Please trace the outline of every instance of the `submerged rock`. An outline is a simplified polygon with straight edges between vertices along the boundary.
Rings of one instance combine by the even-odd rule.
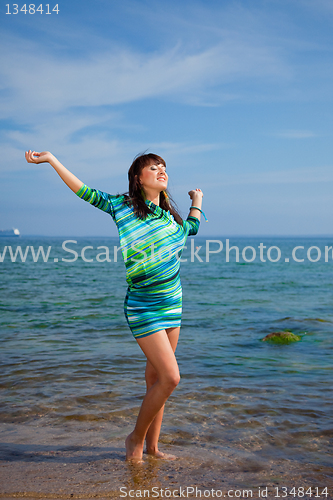
[[[269,341],[273,343],[280,344],[287,344],[301,340],[301,337],[292,333],[292,332],[287,331],[283,331],[281,332],[274,332],[267,335],[262,339],[260,340],[265,341]]]

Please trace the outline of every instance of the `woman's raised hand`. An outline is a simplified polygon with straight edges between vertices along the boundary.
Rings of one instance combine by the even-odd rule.
[[[201,189],[198,189],[198,188],[194,190],[190,190],[188,193],[191,199],[193,200],[195,198],[201,198],[203,197],[203,193],[202,193]]]
[[[34,164],[49,162],[53,157],[53,156],[50,152],[46,151],[42,152],[37,152],[29,150],[25,152],[25,157],[28,163],[36,163]]]

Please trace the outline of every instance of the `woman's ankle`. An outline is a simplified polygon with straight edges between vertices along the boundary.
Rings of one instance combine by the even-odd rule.
[[[155,454],[159,451],[158,449],[158,445],[146,445],[146,453],[149,454]]]
[[[133,439],[133,435],[134,431],[132,433],[128,435],[125,441],[126,453],[126,460],[133,460],[140,461],[142,460],[143,448],[143,443],[138,442],[134,437]]]
[[[136,446],[144,446],[144,438],[134,429],[129,435],[128,437],[132,444],[133,444]]]

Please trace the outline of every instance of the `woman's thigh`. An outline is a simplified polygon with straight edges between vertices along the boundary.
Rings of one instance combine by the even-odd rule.
[[[180,327],[176,327],[174,328],[170,328],[166,329],[166,332],[168,336],[171,346],[174,352],[175,352],[178,342],[180,331]]]
[[[147,385],[149,387],[155,383],[158,377],[157,373],[155,369],[148,359],[147,360],[145,374]],[[181,327],[176,327],[174,328],[166,329],[166,332],[173,352],[175,352],[177,345],[179,336],[180,328]]]
[[[146,374],[147,372],[147,367],[150,373],[155,372],[159,380],[167,376],[174,376],[179,373],[178,366],[174,352],[177,344],[179,333],[179,328],[171,328],[168,333],[166,330],[161,330],[153,334],[146,337],[136,339],[140,347],[146,356],[147,360]]]

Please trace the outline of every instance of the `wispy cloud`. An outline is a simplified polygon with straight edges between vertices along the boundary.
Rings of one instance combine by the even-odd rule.
[[[85,50],[79,55],[58,51],[28,39],[3,33],[3,43],[8,49],[1,54],[0,72],[2,91],[0,98],[0,118],[11,121],[10,130],[3,131],[0,143],[3,154],[11,161],[1,168],[22,169],[21,152],[29,148],[51,150],[69,160],[73,167],[80,166],[80,171],[88,172],[91,164],[99,165],[98,176],[118,174],[127,168],[129,159],[123,160],[123,150],[127,151],[131,157],[147,147],[146,142],[130,141],[128,132],[141,124],[127,122],[122,111],[115,112],[115,106],[144,100],[159,99],[204,106],[211,106],[223,102],[242,98],[242,91],[230,89],[232,83],[257,81],[265,82],[289,78],[289,69],[276,50],[255,37],[229,31],[225,31],[212,41],[207,39],[205,43],[188,45],[183,41],[148,51],[139,47],[122,46],[105,37],[104,51],[100,50],[102,36],[90,46],[85,39]],[[194,143],[181,140],[147,145],[172,157],[216,150],[225,145],[202,141]],[[81,31],[77,36],[83,38]],[[207,25],[202,30],[207,31]],[[75,34],[73,29],[70,36]]]
[[[197,92],[234,81],[254,78],[258,79],[281,78],[288,73],[286,66],[272,50],[253,41],[251,45],[241,40],[226,40],[204,49],[190,50],[181,44],[162,50],[149,53],[127,48],[112,50],[111,48],[103,53],[90,51],[85,58],[57,57],[31,42],[27,43],[23,38],[17,44],[5,43],[8,48],[2,55],[1,72],[2,87],[6,95],[1,100],[1,118],[27,119],[31,115],[35,116],[42,112],[53,112],[75,106],[99,106],[112,105],[150,98],[172,96],[178,95],[183,101],[188,99],[193,101]],[[235,98],[228,88],[224,96],[221,88],[222,99]]]
[[[126,177],[128,167],[134,156],[147,149],[165,156],[169,163],[180,164],[186,155],[187,163],[199,154],[207,152],[212,152],[231,147],[227,144],[186,141],[170,142],[148,142],[126,139],[126,131],[132,127],[125,123],[121,113],[108,110],[101,111],[90,108],[81,110],[70,109],[66,112],[57,114],[48,113],[26,130],[12,130],[4,131],[0,143],[3,157],[11,159],[5,162],[0,162],[0,171],[17,171],[26,170],[27,166],[24,157],[24,151],[28,149],[43,150],[51,150],[63,162],[79,176],[91,176],[95,179],[106,177]],[[125,130],[125,135],[118,133],[123,126]],[[41,168],[31,166],[30,168]]]

